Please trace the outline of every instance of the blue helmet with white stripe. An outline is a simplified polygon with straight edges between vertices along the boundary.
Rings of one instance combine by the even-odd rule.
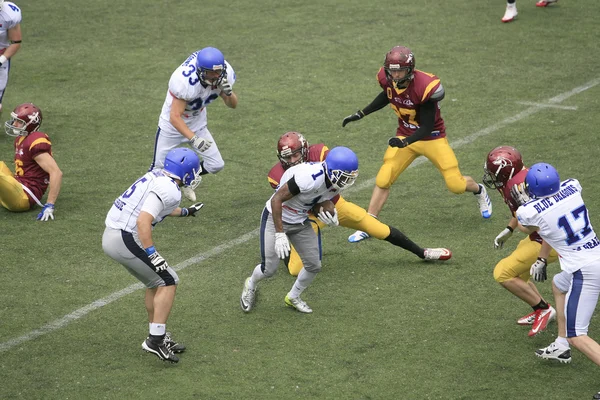
[[[340,146],[332,149],[328,153],[324,162],[329,180],[330,180],[334,187],[340,190],[350,186],[354,183],[358,175],[358,159],[355,153],[349,148]]]
[[[541,198],[550,196],[556,194],[559,190],[560,184],[560,180],[558,172],[552,165],[545,163],[538,163],[531,166],[526,176],[525,182],[527,183],[529,193],[532,198]]]
[[[163,170],[171,178],[180,180],[184,186],[188,186],[194,189],[198,186],[202,179],[200,175],[202,171],[198,155],[190,149],[186,148],[176,148],[168,152],[165,160]]]
[[[226,66],[224,57],[221,51],[213,47],[206,47],[197,52],[196,63],[197,73],[200,80],[204,85],[218,86],[226,75]]]

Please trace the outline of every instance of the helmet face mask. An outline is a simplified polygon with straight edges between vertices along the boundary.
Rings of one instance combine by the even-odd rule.
[[[415,62],[414,55],[411,50],[403,46],[396,46],[387,53],[384,62],[384,68],[389,84],[395,83],[398,88],[406,88],[414,76]],[[402,71],[406,73],[401,74]]]
[[[336,189],[341,190],[351,186],[354,184],[358,176],[358,160],[356,154],[348,148],[344,147],[335,147],[329,151],[325,160],[324,165],[326,169],[328,179]]]
[[[194,189],[199,185],[202,179],[201,175],[202,169],[200,165],[199,159],[196,153],[190,149],[184,148],[175,148],[168,153],[165,159],[163,170],[170,178],[179,180],[182,186],[188,186]]]
[[[26,136],[31,133],[36,131],[40,128],[42,121],[42,113],[40,109],[32,103],[25,103],[16,107],[11,113],[11,119],[5,123],[5,131],[7,135],[15,137],[20,136]]]
[[[207,86],[209,85],[215,87],[219,86],[226,75],[226,66],[223,54],[218,49],[211,47],[207,47],[200,50],[197,55],[196,61],[196,65],[198,77],[203,85]]]
[[[483,182],[489,189],[500,189],[504,187],[510,179],[524,168],[522,157],[519,151],[513,147],[507,146],[500,146],[493,149],[488,155],[484,164],[484,171]]]
[[[281,136],[277,145],[277,155],[283,168],[287,169],[291,167],[307,161],[308,157],[308,150],[309,146],[308,143],[301,133],[291,131],[293,132],[288,132]]]
[[[557,171],[552,165],[545,163],[537,163],[530,168],[525,179],[527,190],[531,198],[537,199],[551,196],[557,193],[560,188],[560,178]]]

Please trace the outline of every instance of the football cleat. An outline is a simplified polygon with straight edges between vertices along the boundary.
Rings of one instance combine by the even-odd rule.
[[[170,332],[166,332],[165,337],[165,342],[168,348],[174,353],[180,353],[184,352],[186,348],[185,345],[184,345],[173,340]]]
[[[555,3],[559,0],[539,0],[536,4],[537,7],[546,7],[551,4],[554,3]]]
[[[249,312],[253,307],[255,299],[256,289],[250,289],[249,285],[250,277],[245,280],[243,291],[240,299],[240,303],[241,307],[244,312]]]
[[[529,337],[533,337],[546,329],[549,322],[555,319],[556,315],[556,310],[551,306],[547,309],[540,309],[536,311],[537,315],[534,321],[531,329],[528,334]]]
[[[517,16],[518,14],[517,9],[515,4],[509,5],[507,4],[506,10],[504,15],[501,20],[504,23],[510,22],[514,20]]]
[[[196,200],[196,195],[194,191],[191,187],[185,186],[184,185],[181,189],[183,196],[187,198],[189,200],[193,202],[197,201]]]
[[[592,399],[595,400],[599,400],[600,398],[600,392],[599,392],[595,394]]]
[[[450,250],[445,248],[426,248],[424,251],[424,259],[427,260],[438,260],[442,261],[449,260],[452,256],[452,254]]]
[[[480,211],[483,218],[487,219],[491,217],[492,213],[492,204],[490,199],[484,186],[479,184],[481,190],[480,194],[476,194],[477,199]]]
[[[562,363],[571,363],[571,353],[570,348],[561,345],[553,341],[548,347],[536,350],[535,353],[539,358],[550,360],[556,360]]]
[[[520,325],[533,325],[534,322],[537,315],[537,311],[534,311],[522,317],[517,320],[517,324]]]
[[[160,360],[176,363],[180,360],[179,359],[167,345],[165,339],[158,343],[156,343],[147,338],[142,344],[142,348],[146,351],[154,354],[158,356]]]
[[[357,243],[366,239],[370,238],[370,235],[365,232],[357,230],[354,234],[353,234],[348,237],[348,241],[351,243]]]
[[[284,300],[286,305],[294,308],[300,312],[305,313],[312,313],[313,311],[307,304],[307,303],[302,300],[298,297],[299,298],[290,298],[287,294]]]

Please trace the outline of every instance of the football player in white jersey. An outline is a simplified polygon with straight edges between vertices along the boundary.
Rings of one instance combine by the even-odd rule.
[[[238,99],[232,88],[236,80],[235,72],[218,49],[211,47],[206,47],[190,55],[183,64],[174,71],[169,81],[168,90],[159,119],[155,142],[153,161],[150,170],[163,167],[165,157],[170,150],[185,143],[191,146],[197,153],[201,159],[202,174],[219,172],[224,166],[224,161],[216,144],[207,126],[207,112],[206,107],[219,96],[229,108],[237,108]],[[183,187],[183,195],[195,202],[195,193],[189,188]]]
[[[288,169],[282,176],[279,187],[267,202],[262,214],[260,231],[261,263],[255,267],[251,276],[246,279],[240,301],[243,312],[249,312],[253,307],[258,282],[274,275],[278,268],[280,259],[285,259],[290,254],[290,241],[304,263],[293,286],[284,299],[285,304],[303,313],[312,313],[312,309],[300,298],[301,294],[312,282],[321,268],[319,242],[308,218],[308,213],[315,204],[331,199],[355,182],[358,175],[358,159],[353,151],[345,147],[336,147],[330,150],[324,162],[299,164]],[[317,217],[325,223],[332,226],[339,225],[337,211],[330,212],[322,210]]]
[[[600,345],[588,335],[588,327],[596,306],[600,292],[600,242],[590,222],[589,214],[581,195],[582,187],[576,179],[569,179],[561,182],[555,167],[545,163],[539,163],[532,166],[527,174],[524,185],[514,185],[511,194],[516,201],[521,204],[516,213],[521,228],[528,232],[537,231],[544,241],[557,251],[562,272],[553,277],[553,288],[558,316],[559,333],[557,339],[547,347],[536,351],[536,355],[542,358],[556,360],[566,363],[571,362],[570,345],[578,349],[594,362],[600,366]],[[531,276],[538,281],[546,280],[546,260],[542,256],[531,268]]]
[[[191,149],[179,148],[171,151],[167,154],[164,164],[164,169],[159,169],[148,172],[134,183],[120,196],[115,200],[105,220],[106,227],[103,235],[102,244],[104,252],[116,261],[122,264],[129,272],[146,286],[145,303],[149,321],[149,336],[142,344],[143,349],[156,355],[162,360],[177,363],[179,358],[173,354],[185,350],[184,346],[175,342],[166,330],[166,322],[170,313],[179,279],[176,273],[156,250],[152,237],[153,226],[168,216],[194,216],[202,207],[203,203],[197,203],[187,208],[179,208],[181,197],[180,187],[196,187],[199,182],[199,158]]]
[[[14,3],[2,0],[0,0],[0,113],[2,110],[2,101],[7,84],[10,67],[10,60],[20,49],[22,40],[20,23],[21,21],[21,10]]]

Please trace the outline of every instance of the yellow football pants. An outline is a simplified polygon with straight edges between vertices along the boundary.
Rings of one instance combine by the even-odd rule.
[[[10,211],[17,212],[28,211],[30,208],[29,200],[21,185],[14,177],[12,173],[4,162],[0,161],[0,205]]]
[[[336,208],[338,215],[338,219],[341,226],[355,230],[360,230],[366,232],[372,237],[383,240],[390,235],[390,227],[372,216],[364,209],[346,200],[340,196],[339,200],[336,204]],[[297,276],[303,266],[302,262],[296,251],[292,247],[288,264],[288,269],[291,275]],[[315,234],[319,235],[321,229],[326,225],[315,217],[310,218]]]
[[[518,277],[527,282],[530,278],[530,270],[531,266],[537,259],[541,246],[539,242],[532,241],[527,237],[520,241],[516,249],[507,257],[498,262],[493,271],[494,279],[499,283]],[[558,258],[556,251],[552,249],[548,258],[548,263],[555,262]]]
[[[447,188],[452,192],[456,194],[460,194],[465,192],[467,184],[465,179],[461,173],[458,166],[458,161],[446,138],[431,140],[424,140],[418,141],[404,148],[388,147],[384,155],[384,162],[377,175],[376,180],[376,184],[379,188],[386,189],[390,188],[402,172],[419,156],[424,156],[429,159],[440,172],[444,178]]]

